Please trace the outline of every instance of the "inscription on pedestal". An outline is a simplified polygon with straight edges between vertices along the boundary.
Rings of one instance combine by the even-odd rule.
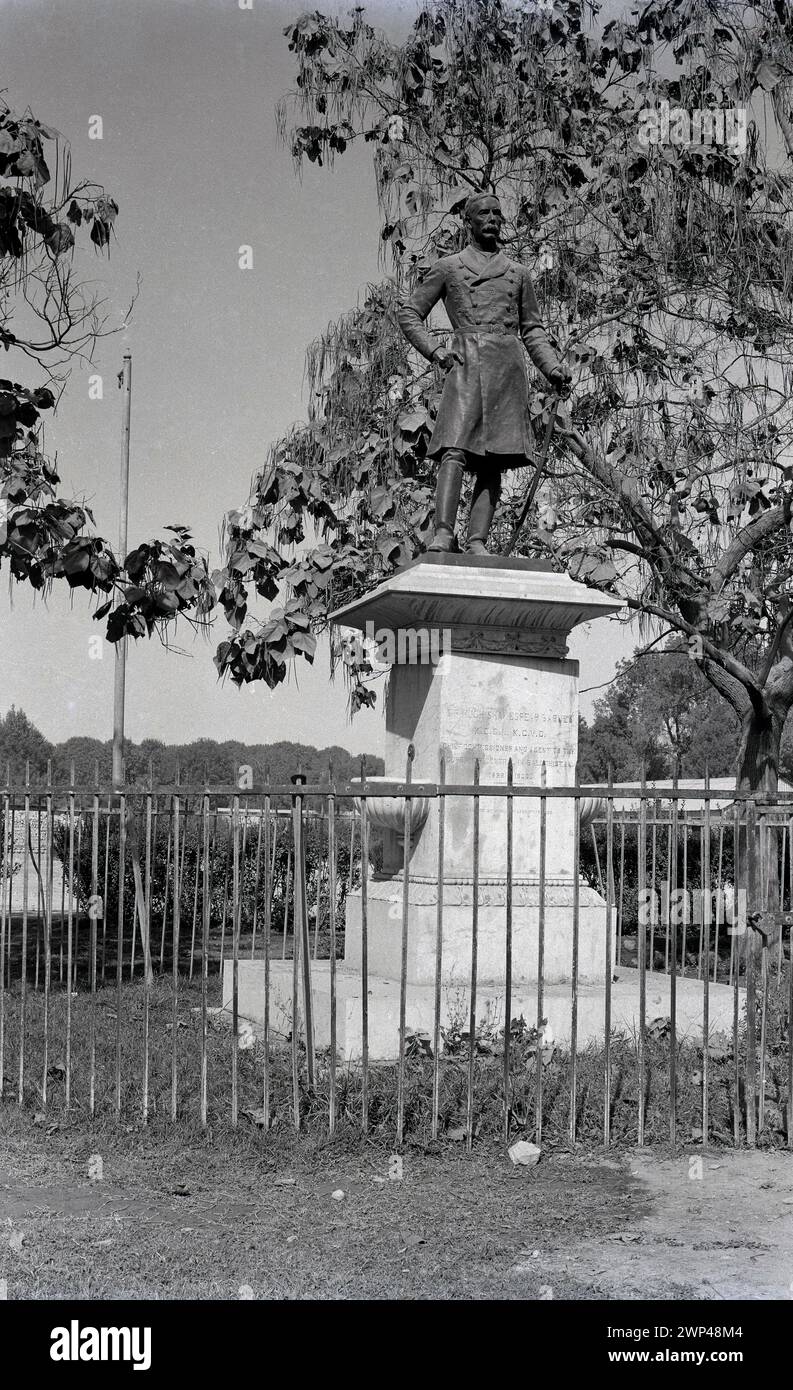
[[[455,760],[468,760],[478,757],[481,763],[496,764],[500,778],[504,775],[507,759],[511,757],[515,768],[539,767],[544,760],[548,767],[574,768],[577,749],[577,730],[574,714],[526,709],[500,709],[466,702],[449,704],[446,709],[446,730],[445,745]],[[455,728],[468,731],[469,737],[456,737]],[[470,730],[479,724],[483,735],[472,736]]]

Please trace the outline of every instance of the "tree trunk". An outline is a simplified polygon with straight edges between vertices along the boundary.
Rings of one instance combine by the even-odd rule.
[[[778,771],[781,740],[784,721],[777,714],[766,711],[759,713],[753,708],[742,719],[742,734],[738,757],[738,769],[737,790],[775,793],[778,788]]]
[[[763,913],[762,931],[749,927],[743,941],[744,953],[751,943],[757,953],[761,952],[764,941],[770,946],[778,940],[780,924],[771,917],[779,918],[784,888],[781,882],[779,857],[780,843],[779,829],[770,815],[758,806],[753,841],[749,844],[745,822],[741,828],[739,839],[740,873],[736,887],[745,891],[746,917],[751,918],[754,913]],[[778,773],[781,738],[785,720],[783,712],[766,708],[761,713],[753,708],[744,716],[738,760],[737,790],[775,794],[778,789]],[[750,867],[750,854],[755,862]]]

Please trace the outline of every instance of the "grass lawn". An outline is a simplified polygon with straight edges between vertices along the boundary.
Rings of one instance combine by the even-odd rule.
[[[150,1015],[150,1119],[142,1122],[143,991],[140,984],[124,985],[121,997],[122,1115],[115,1115],[116,990],[101,990],[94,1011],[97,1057],[96,1116],[88,1112],[89,997],[72,996],[71,1108],[64,1109],[65,998],[55,994],[50,1001],[47,1107],[42,1106],[42,999],[28,996],[26,1079],[23,1105],[18,1105],[17,993],[6,995],[5,1099],[0,1104],[0,1272],[10,1298],[545,1299],[787,1297],[793,1265],[793,1164],[785,1146],[782,1061],[769,1057],[766,1152],[732,1152],[732,1063],[728,1050],[713,1061],[711,1107],[716,1143],[707,1151],[698,1140],[701,1053],[684,1047],[678,1056],[680,1152],[668,1151],[668,1043],[656,1038],[649,1049],[648,1132],[655,1150],[636,1150],[636,1067],[632,1042],[615,1040],[612,1068],[612,1149],[602,1150],[603,1056],[594,1048],[581,1055],[579,1077],[579,1145],[569,1146],[568,1058],[555,1056],[544,1070],[543,1158],[535,1168],[513,1167],[504,1142],[501,1058],[485,1055],[476,1061],[477,1140],[470,1155],[455,1137],[464,1111],[467,1058],[451,1057],[443,1063],[439,1140],[431,1141],[430,1061],[413,1057],[408,1067],[405,1145],[397,1156],[394,1147],[395,1068],[372,1069],[369,1135],[360,1131],[360,1080],[356,1072],[339,1068],[337,1133],[327,1133],[327,1059],[321,1060],[316,1096],[303,1096],[303,1133],[292,1130],[290,1050],[275,1052],[270,1132],[255,1123],[262,1101],[262,1047],[239,1051],[240,1125],[229,1125],[231,1037],[227,1027],[212,1028],[208,1050],[209,1125],[199,1123],[200,1035],[197,988],[182,987],[177,1009],[178,1121],[169,1117],[173,1000],[169,981],[155,982]],[[532,1137],[534,1066],[517,1049],[511,1102],[526,1137]]]

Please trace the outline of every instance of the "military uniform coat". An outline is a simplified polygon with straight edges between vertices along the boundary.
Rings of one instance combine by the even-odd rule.
[[[429,449],[432,456],[452,447],[478,457],[470,460],[471,467],[485,460],[492,467],[517,467],[533,460],[534,447],[528,412],[528,383],[522,343],[534,364],[546,375],[560,364],[542,325],[533,286],[527,268],[501,252],[485,253],[469,245],[460,253],[439,259],[399,312],[399,324],[408,341],[428,360],[441,344],[424,328],[424,320],[438,301],[442,299],[454,333],[452,348],[463,360],[447,373]]]

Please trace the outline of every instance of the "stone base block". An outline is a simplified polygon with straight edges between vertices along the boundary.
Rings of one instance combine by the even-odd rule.
[[[370,1060],[392,1061],[398,1057],[400,993],[398,981],[371,976],[368,981],[368,1027]],[[337,1052],[344,1061],[359,1061],[362,1048],[362,994],[360,974],[341,964],[337,968]],[[621,968],[612,986],[612,1028],[632,1035],[639,1032],[639,978],[636,970]],[[702,1044],[702,981],[677,978],[677,1039]],[[277,961],[270,964],[270,1024],[273,1035],[287,1035],[291,1027],[292,997],[292,963]],[[604,1042],[604,985],[582,984],[578,992],[578,1046]],[[264,1017],[264,962],[255,961],[239,963],[239,1015],[261,1030]],[[330,1046],[330,965],[326,960],[312,964],[312,992],[315,1044],[319,1049]],[[570,982],[546,985],[543,1011],[559,1047],[569,1043],[572,1011]],[[411,985],[407,991],[406,1026],[433,1035],[435,996],[431,985]],[[709,987],[710,1033],[732,1032],[733,988],[716,984]],[[646,979],[646,1021],[670,1016],[670,976],[648,972]],[[504,1026],[504,987],[483,984],[477,993],[477,1020],[498,1029]],[[441,997],[441,1025],[468,1025],[469,994],[461,981],[459,988],[443,987]],[[511,1016],[523,1016],[531,1025],[537,1021],[537,988],[518,987],[513,990]],[[232,994],[232,964],[224,963],[223,1004],[230,1014]]]
[[[367,886],[367,927],[369,974],[400,980],[403,886],[401,877],[371,877]],[[435,978],[438,899],[438,881],[410,879],[408,892],[409,910],[407,977],[410,983],[433,986]],[[453,880],[443,884],[442,978],[457,983],[470,977],[473,903],[473,884]],[[477,977],[480,982],[497,982],[505,979],[506,917],[507,890],[504,880],[480,881],[478,896]],[[574,882],[545,882],[544,980],[550,984],[572,978]],[[538,979],[539,889],[537,882],[516,882],[512,894],[512,978],[515,985],[534,982]],[[603,983],[606,977],[606,901],[593,889],[583,882],[579,886],[578,978],[580,982]],[[346,908],[345,965],[360,973],[362,941],[361,890],[348,893]],[[616,945],[616,913],[612,908],[612,972]]]

